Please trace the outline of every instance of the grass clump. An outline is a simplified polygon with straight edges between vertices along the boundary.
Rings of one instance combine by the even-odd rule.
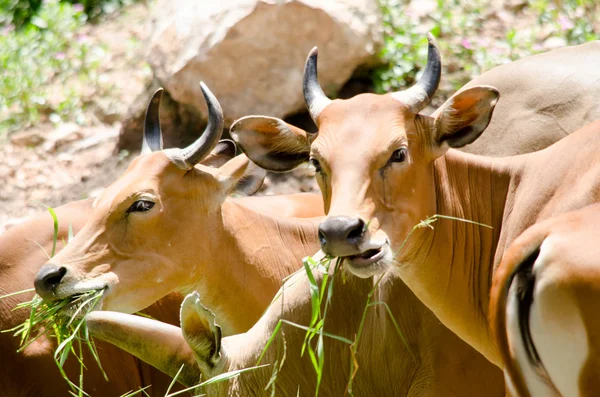
[[[85,315],[93,310],[103,295],[103,290],[92,290],[67,299],[48,302],[35,295],[31,301],[24,302],[16,306],[14,310],[23,309],[30,309],[30,314],[25,322],[14,328],[2,331],[3,332],[14,332],[14,336],[21,338],[21,346],[17,352],[21,352],[41,337],[46,336],[57,340],[58,346],[54,354],[54,359],[62,375],[73,390],[72,394],[78,396],[88,395],[83,390],[83,371],[85,367],[83,361],[83,351],[84,345],[89,349],[103,373],[104,377],[108,380],[101,366],[94,342],[90,338],[85,322]],[[76,384],[69,379],[64,370],[64,364],[71,354],[80,362],[80,376]]]

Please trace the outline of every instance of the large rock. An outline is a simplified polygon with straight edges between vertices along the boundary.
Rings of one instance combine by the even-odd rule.
[[[320,46],[319,77],[324,90],[330,95],[335,95],[337,91],[351,76],[357,67],[377,63],[377,51],[382,43],[381,18],[377,0],[229,0],[211,1],[159,0],[154,7],[148,58],[156,77],[177,102],[192,105],[204,115],[206,108],[198,83],[203,80],[216,95],[224,110],[227,122],[249,114],[266,114],[283,118],[305,108],[301,91],[303,66],[307,54],[314,45]]]

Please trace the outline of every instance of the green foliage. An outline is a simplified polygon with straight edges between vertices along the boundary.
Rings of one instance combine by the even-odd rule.
[[[558,45],[575,45],[600,38],[600,34],[592,23],[600,18],[600,3],[594,0],[536,0],[522,5],[523,9],[514,9],[509,11],[519,15],[514,20],[532,20],[526,28],[515,27],[508,23],[494,25],[493,21],[501,20],[486,0],[437,0],[434,9],[423,16],[417,17],[408,12],[410,0],[379,0],[384,26],[384,45],[380,55],[386,65],[372,72],[376,91],[381,93],[405,88],[413,84],[419,69],[425,65],[426,57],[425,32],[429,30],[437,37],[444,61],[444,76],[452,78],[448,89],[456,90],[474,77],[495,66],[545,50],[542,43],[555,38]]]
[[[402,89],[414,83],[417,70],[415,66],[421,64],[426,57],[427,49],[425,36],[419,33],[416,24],[405,12],[404,2],[396,0],[379,0],[382,13],[385,42],[380,56],[387,66],[377,69],[373,76],[376,92],[388,92]]]
[[[538,25],[551,25],[554,31],[562,32],[568,44],[581,44],[585,42],[598,39],[600,33],[594,29],[593,22],[600,18],[600,4],[595,0],[566,0],[553,2],[548,0],[537,0],[532,2],[531,7],[538,13]]]
[[[12,25],[18,29],[25,27],[36,18],[45,1],[41,0],[0,0],[0,26]],[[103,14],[109,14],[122,7],[131,3],[134,0],[61,0],[62,2],[73,5],[77,9],[83,11],[89,19],[94,19]]]
[[[57,0],[48,0],[43,3],[37,16],[31,19],[31,23],[18,31],[6,26],[0,37],[0,67],[2,71],[0,75],[0,133],[28,126],[40,120],[42,116],[58,121],[62,117],[68,117],[77,120],[82,111],[77,94],[72,91],[62,96],[55,95],[51,98],[51,84],[63,84],[70,82],[79,81],[81,85],[87,84],[95,77],[94,72],[98,65],[101,54],[100,48],[93,46],[85,36],[77,34],[77,30],[85,23],[86,17],[82,11],[66,3],[61,3]]]
[[[38,11],[42,3],[42,0],[0,0],[0,26],[12,25],[18,28],[29,23],[32,18]]]

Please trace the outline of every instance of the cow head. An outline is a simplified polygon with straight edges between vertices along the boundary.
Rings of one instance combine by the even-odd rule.
[[[185,149],[163,149],[159,117],[159,107],[162,90],[158,91],[149,103],[146,114],[142,152],[119,179],[104,190],[94,203],[92,213],[85,225],[66,248],[41,268],[34,281],[36,292],[46,300],[70,298],[88,290],[105,289],[102,305],[104,309],[127,312],[133,312],[143,309],[187,282],[193,283],[203,277],[211,277],[199,270],[199,263],[210,261],[209,255],[203,255],[218,237],[220,208],[228,193],[240,188],[247,193],[253,193],[262,182],[265,172],[250,164],[245,155],[235,157],[235,144],[230,141],[220,141],[223,125],[223,117],[220,105],[207,87],[201,83],[202,90],[208,105],[209,119],[206,129],[198,140]],[[218,269],[213,269],[213,276],[217,276]]]
[[[461,147],[474,141],[488,125],[499,94],[493,87],[477,86],[458,93],[451,98],[431,117],[419,113],[429,102],[439,85],[441,69],[440,53],[430,34],[427,67],[416,85],[404,91],[384,95],[362,94],[346,100],[331,100],[325,96],[317,80],[317,48],[310,52],[305,66],[303,87],[306,104],[312,118],[319,128],[317,133],[309,133],[275,118],[260,116],[248,116],[237,121],[231,128],[231,134],[249,158],[260,166],[273,171],[287,171],[309,160],[317,171],[317,179],[323,194],[327,217],[319,226],[319,237],[323,251],[329,255],[344,257],[349,270],[358,276],[367,277],[381,273],[393,262],[394,254],[415,224],[436,212],[434,172],[433,162],[444,155],[448,149]]]

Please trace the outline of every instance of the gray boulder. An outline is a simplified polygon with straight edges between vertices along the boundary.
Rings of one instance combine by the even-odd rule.
[[[153,11],[149,49],[147,58],[158,80],[176,102],[193,106],[203,115],[207,110],[198,82],[203,80],[216,95],[224,110],[227,124],[240,117],[250,114],[263,114],[282,117],[304,110],[302,91],[302,75],[305,58],[312,46],[320,46],[319,75],[322,87],[333,97],[358,67],[377,63],[377,53],[382,43],[381,14],[376,0],[224,0],[214,1],[158,0]]]

